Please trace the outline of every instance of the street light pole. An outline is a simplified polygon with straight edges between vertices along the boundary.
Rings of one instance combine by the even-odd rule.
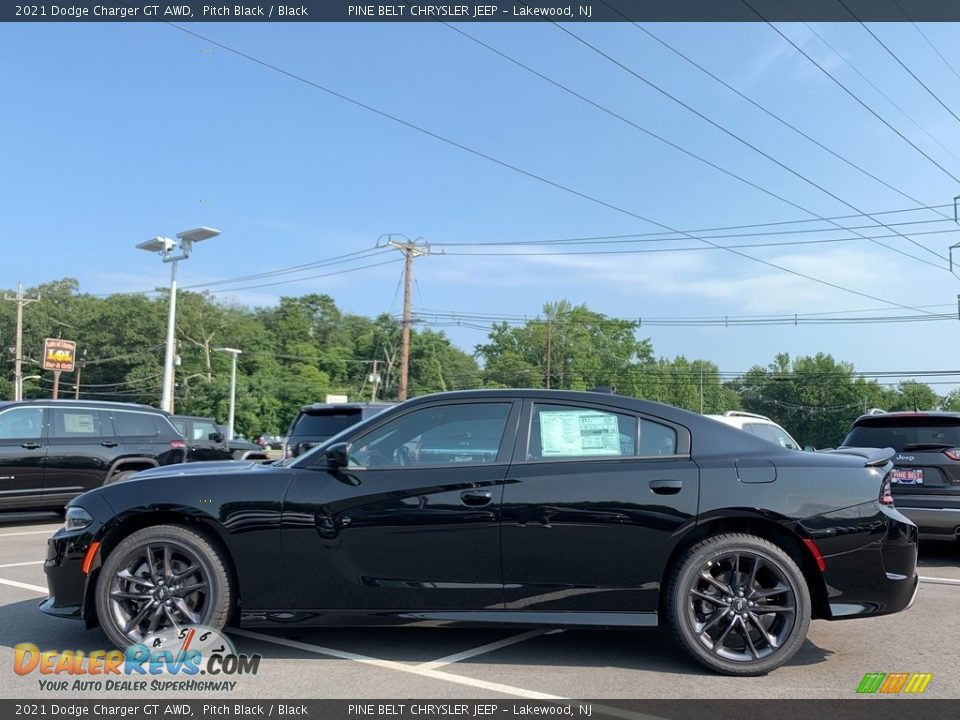
[[[174,364],[175,360],[175,330],[177,283],[177,271],[178,259],[172,259],[171,264],[171,280],[169,294],[169,304],[167,326],[161,409],[173,413]]]
[[[193,244],[219,235],[221,231],[207,227],[200,227],[176,234],[177,240],[166,237],[158,236],[135,246],[139,249],[160,254],[163,262],[172,264],[163,381],[161,409],[173,413],[174,387],[175,330],[177,283],[177,262],[189,258]],[[181,251],[180,255],[174,255],[173,251],[178,245]]]
[[[228,434],[228,441],[233,440],[234,436],[235,404],[236,380],[237,358],[243,351],[233,348],[216,348],[217,351],[231,354],[231,375],[229,401]]]

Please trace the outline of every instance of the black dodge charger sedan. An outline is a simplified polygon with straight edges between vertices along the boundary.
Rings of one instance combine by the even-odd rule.
[[[788,450],[708,418],[664,405],[609,394],[510,389],[446,393],[416,398],[359,423],[293,461],[274,465],[239,462],[207,463],[146,470],[71,501],[64,526],[50,539],[45,567],[50,594],[40,608],[51,615],[81,618],[123,647],[169,626],[202,625],[458,623],[624,627],[671,625],[680,644],[697,660],[715,671],[735,675],[763,674],[791,659],[805,639],[811,617],[832,620],[894,613],[910,606],[917,591],[917,528],[893,507],[888,476],[892,451],[850,448],[825,454]]]

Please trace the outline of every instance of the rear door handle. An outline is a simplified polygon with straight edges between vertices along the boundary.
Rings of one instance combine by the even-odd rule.
[[[652,491],[657,494],[666,495],[677,494],[682,488],[682,480],[655,480],[648,483]]]
[[[26,442],[22,443],[21,447],[27,449],[37,449],[42,447],[40,443],[32,442]]]
[[[115,441],[104,441],[100,443],[102,446],[110,448],[118,446],[119,443]]]
[[[460,496],[461,502],[465,505],[474,507],[488,505],[492,499],[492,492],[484,491],[471,490],[462,492]]]

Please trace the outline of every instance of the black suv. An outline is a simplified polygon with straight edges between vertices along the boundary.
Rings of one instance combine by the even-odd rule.
[[[175,415],[169,419],[187,442],[188,461],[235,460],[269,460],[269,454],[262,448],[256,444],[241,440],[226,440],[226,429],[216,423],[213,419],[195,416]]]
[[[890,447],[896,450],[891,478],[892,495],[897,508],[918,526],[921,534],[933,538],[960,538],[960,413],[938,412],[893,412],[865,415],[858,418],[843,443],[845,447]]]
[[[58,400],[34,400],[19,402],[0,402],[0,510],[61,509],[67,501],[94,487],[117,480],[136,471],[184,461],[186,455],[185,442],[164,412],[148,406],[128,403]]]
[[[297,457],[307,450],[316,446],[364,419],[371,417],[394,405],[389,402],[374,402],[372,403],[319,403],[303,406],[291,425],[283,447],[283,458]]]

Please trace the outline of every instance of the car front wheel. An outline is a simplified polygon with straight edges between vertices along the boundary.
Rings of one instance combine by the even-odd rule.
[[[752,535],[731,533],[710,537],[691,547],[676,566],[670,583],[667,604],[668,617],[675,634],[688,652],[702,664],[720,673],[740,676],[763,675],[787,662],[798,650],[804,641],[809,627],[811,602],[805,579],[793,559],[777,545]]]
[[[146,637],[163,629],[188,625],[202,625],[220,630],[226,625],[231,613],[233,594],[227,560],[223,552],[202,535],[189,528],[177,525],[161,525],[142,529],[129,535],[110,552],[99,573],[96,590],[96,605],[100,623],[110,640],[120,648],[140,642]]]

